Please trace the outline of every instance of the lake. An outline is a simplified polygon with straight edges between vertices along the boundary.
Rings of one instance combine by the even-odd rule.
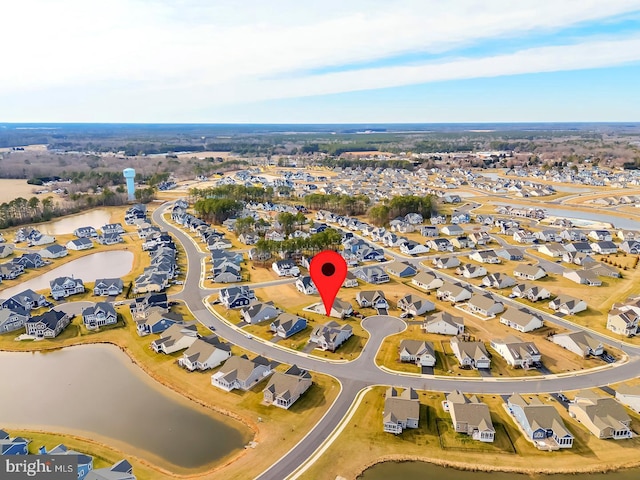
[[[99,278],[119,278],[128,274],[132,269],[134,257],[132,252],[124,250],[110,250],[96,253],[79,258],[46,272],[39,276],[23,282],[15,286],[2,290],[0,287],[0,298],[8,298],[27,289],[32,289],[36,291],[50,288],[49,281],[62,276],[74,276],[81,279],[85,282],[92,282]]]
[[[0,378],[4,379],[0,400],[0,425],[6,428],[42,429],[57,432],[74,432],[122,450],[126,454],[135,455],[177,472],[207,466],[236,452],[251,440],[251,432],[243,425],[198,405],[157,383],[131,362],[129,358],[114,345],[83,345],[45,353],[33,352],[0,352]],[[202,380],[201,374],[193,373],[198,380]]]
[[[99,209],[95,209],[88,212],[76,215],[65,217],[55,221],[44,224],[37,225],[36,227],[40,232],[51,235],[56,235],[71,234],[78,228],[86,226],[92,226],[97,229],[110,222],[111,215],[107,210]]]
[[[393,462],[386,462],[375,465],[364,472],[358,478],[362,480],[386,480],[400,478],[404,480],[422,480],[426,478],[435,478],[439,480],[525,480],[533,478],[547,480],[637,480],[640,475],[640,469],[631,469],[608,473],[594,474],[564,474],[544,475],[533,477],[523,474],[499,472],[486,472],[464,471],[439,466],[425,462],[412,461],[399,463]]]

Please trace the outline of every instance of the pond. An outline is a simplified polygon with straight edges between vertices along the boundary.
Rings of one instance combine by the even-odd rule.
[[[527,480],[534,478],[545,480],[636,480],[640,475],[640,469],[632,469],[616,472],[596,474],[565,474],[543,475],[532,477],[528,475],[499,472],[487,472],[465,471],[439,466],[425,462],[414,461],[398,463],[394,462],[386,462],[378,464],[368,469],[358,478],[362,480],[386,480],[400,478],[404,480],[422,480],[426,478],[434,478],[440,480]]]
[[[120,278],[128,274],[132,269],[134,257],[132,252],[124,250],[113,250],[109,251],[99,252],[79,258],[46,272],[39,276],[23,282],[15,286],[2,290],[0,287],[0,298],[8,298],[27,289],[31,289],[35,291],[49,289],[51,280],[63,276],[74,276],[81,279],[85,282],[92,282],[99,278]]]
[[[42,429],[46,431],[77,433],[122,450],[125,454],[136,455],[174,471],[203,468],[236,452],[251,440],[251,432],[241,424],[209,411],[157,383],[131,362],[129,358],[113,345],[82,345],[46,353],[32,352],[0,352],[0,378],[4,379],[0,400],[0,425],[7,428]]]
[[[56,235],[71,234],[78,228],[86,226],[92,226],[97,229],[110,222],[111,215],[107,210],[101,209],[95,209],[78,215],[68,216],[55,221],[39,225],[36,227],[40,232],[51,235]]]

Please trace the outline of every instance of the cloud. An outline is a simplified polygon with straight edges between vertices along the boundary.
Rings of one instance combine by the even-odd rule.
[[[268,98],[282,94],[277,92],[292,88],[291,93],[322,92],[321,80],[326,84],[325,91],[338,91],[337,81],[345,81],[343,91],[356,90],[356,85],[394,85],[393,74],[407,75],[407,80],[397,79],[394,84],[426,78],[461,78],[452,73],[473,60],[462,60],[439,66],[417,67],[404,66],[404,70],[385,69],[373,71],[379,78],[374,82],[347,73],[291,79],[306,71],[383,59],[406,53],[454,53],[455,49],[484,39],[515,38],[527,32],[548,32],[585,22],[597,21],[640,10],[639,0],[519,0],[474,0],[451,2],[412,0],[402,1],[362,0],[345,1],[247,0],[242,2],[197,0],[150,2],[139,0],[111,0],[107,2],[88,2],[84,0],[23,0],[0,3],[0,18],[4,19],[0,42],[11,47],[3,50],[4,64],[10,66],[0,77],[0,90],[4,93],[31,92],[63,87],[110,89],[117,87],[150,92],[171,92],[184,97],[190,97],[188,89],[209,87],[221,98],[237,97],[237,85],[255,86],[254,78],[268,85]],[[490,68],[490,58],[485,58],[475,68]],[[551,61],[540,59],[543,69]]]

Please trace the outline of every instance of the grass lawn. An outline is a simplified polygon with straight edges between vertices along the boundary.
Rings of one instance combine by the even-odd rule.
[[[15,333],[0,335],[0,350],[26,351],[55,349],[74,344],[106,342],[118,345],[144,370],[159,382],[211,410],[212,416],[214,411],[227,414],[225,421],[233,422],[232,418],[240,421],[251,428],[255,435],[254,439],[258,444],[255,449],[247,449],[240,452],[235,460],[218,466],[216,471],[220,478],[238,479],[253,478],[286,452],[305,435],[309,428],[318,421],[335,398],[339,390],[338,382],[329,376],[313,373],[314,386],[290,409],[286,410],[262,405],[262,389],[266,384],[266,379],[248,392],[228,393],[211,386],[211,376],[216,370],[189,373],[175,365],[175,360],[181,354],[165,355],[157,354],[150,349],[149,345],[158,335],[139,337],[135,332],[135,326],[125,306],[117,308],[125,316],[125,322],[113,327],[90,333],[75,319],[65,331],[55,339],[35,342],[15,342]],[[139,478],[153,480],[173,477],[150,465],[141,469]],[[99,456],[114,461],[125,456],[108,448],[95,445]],[[72,447],[71,437],[64,435],[54,436]],[[211,478],[211,472],[204,474],[195,474],[189,478]],[[210,334],[208,330],[198,324],[200,334]],[[248,353],[234,347],[233,354]],[[85,451],[78,445],[78,450]],[[140,464],[134,462],[134,467]]]
[[[449,415],[443,411],[441,403],[444,398],[444,394],[432,392],[418,392],[421,405],[420,428],[408,429],[399,435],[384,433],[382,429],[382,413],[384,405],[384,387],[375,387],[366,394],[352,419],[337,439],[324,454],[301,478],[312,480],[333,480],[338,475],[348,478],[354,478],[369,465],[387,459],[419,459],[441,464],[468,466],[482,470],[503,469],[514,469],[532,472],[582,470],[586,471],[619,467],[637,462],[636,455],[632,454],[640,443],[640,438],[616,442],[599,440],[588,433],[586,429],[571,419],[561,406],[544,395],[537,397],[545,403],[550,403],[559,410],[566,425],[575,436],[574,447],[554,452],[539,451],[525,438],[502,406],[504,402],[500,396],[479,395],[478,398],[489,406],[497,438],[492,445],[470,440],[466,436],[453,432]]]

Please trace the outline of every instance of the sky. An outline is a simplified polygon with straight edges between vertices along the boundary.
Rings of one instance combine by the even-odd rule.
[[[376,123],[640,121],[640,0],[293,0],[55,0],[0,1],[2,68],[0,72],[0,122],[261,123]]]

